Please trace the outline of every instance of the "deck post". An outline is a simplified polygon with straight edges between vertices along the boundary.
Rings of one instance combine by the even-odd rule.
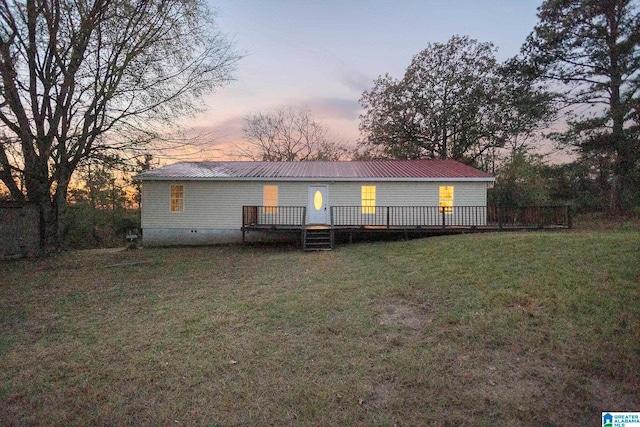
[[[391,228],[390,227],[390,208],[388,205],[386,208],[386,221],[387,229]]]
[[[301,229],[301,247],[303,251],[305,249],[306,233],[307,226],[306,209],[306,205],[302,210],[301,225],[300,223]]]
[[[440,210],[441,210],[442,218],[442,227],[443,229],[446,228],[446,219],[445,212],[446,208],[445,207],[441,207]]]
[[[334,224],[334,208],[332,205],[330,208],[330,226],[333,230]]]

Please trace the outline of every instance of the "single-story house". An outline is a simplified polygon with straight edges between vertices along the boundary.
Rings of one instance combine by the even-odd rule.
[[[290,230],[311,227],[434,227],[442,225],[483,226],[486,222],[487,186],[495,180],[491,175],[453,160],[390,160],[386,161],[280,162],[223,161],[180,162],[142,173],[136,177],[142,182],[141,217],[144,245],[204,244],[242,241],[246,230],[249,240],[261,239],[277,230]]]

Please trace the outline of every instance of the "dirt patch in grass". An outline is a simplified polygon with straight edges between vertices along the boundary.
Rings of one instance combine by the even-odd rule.
[[[432,321],[429,307],[412,305],[404,301],[399,300],[397,301],[390,301],[383,304],[380,310],[381,312],[378,319],[380,325],[388,325],[395,326],[400,325],[405,326],[413,330],[422,330],[424,326]]]

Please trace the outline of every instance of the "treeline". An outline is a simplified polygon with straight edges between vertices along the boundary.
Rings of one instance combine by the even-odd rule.
[[[496,181],[494,187],[488,190],[488,202],[495,205],[508,206],[549,205],[569,205],[574,213],[610,212],[618,214],[618,211],[611,211],[611,175],[606,173],[607,169],[591,162],[580,159],[570,162],[555,164],[548,162],[546,156],[531,151],[527,149],[520,149],[511,154],[496,170]],[[638,215],[638,202],[627,214]]]
[[[129,164],[115,158],[104,159],[87,163],[79,167],[76,179],[69,189],[67,208],[64,216],[63,235],[66,247],[76,249],[122,246],[127,236],[134,235],[140,236],[141,231],[140,216],[141,188],[140,183],[132,179],[137,174],[151,169],[158,164],[151,154],[145,154]]]
[[[90,165],[80,170],[80,178],[69,191],[69,197],[63,230],[64,240],[70,248],[80,248],[109,247],[122,244],[127,233],[135,233],[140,227],[140,212],[137,194],[134,193],[130,181],[120,173],[101,165]]]

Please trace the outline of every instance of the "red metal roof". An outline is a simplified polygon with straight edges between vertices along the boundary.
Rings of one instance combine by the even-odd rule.
[[[494,181],[493,177],[489,174],[454,160],[381,160],[375,161],[300,162],[253,162],[249,161],[189,162],[180,162],[142,173],[136,177],[141,180],[310,180],[334,180],[338,181],[371,180],[413,181],[418,180]]]

